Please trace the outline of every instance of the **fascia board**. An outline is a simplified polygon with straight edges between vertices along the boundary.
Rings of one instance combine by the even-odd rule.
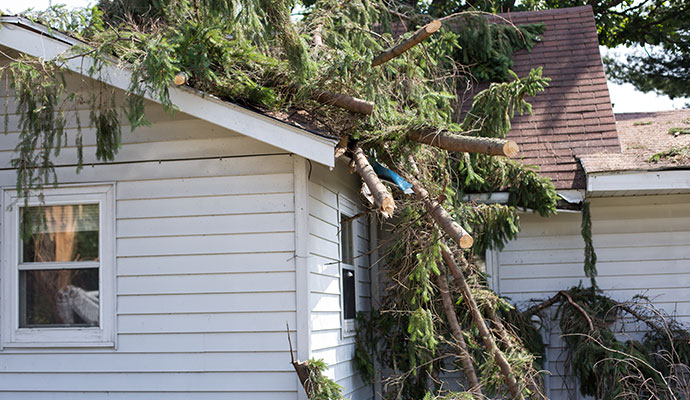
[[[587,193],[593,193],[603,191],[640,191],[644,190],[648,191],[659,190],[690,190],[690,170],[668,170],[666,171],[621,172],[613,173],[598,173],[588,174],[587,179]]]
[[[324,138],[230,103],[190,88],[171,86],[169,92],[171,102],[182,112],[253,138],[330,167],[334,167],[334,148],[337,140]],[[80,43],[75,40],[69,41],[62,38],[58,40],[44,34],[35,26],[29,26],[32,30],[22,27],[23,18],[13,22],[12,17],[5,17],[0,20],[0,44],[34,57],[52,59],[67,52],[73,44]],[[105,66],[97,79],[112,86],[127,91],[132,75],[128,70],[114,66]],[[86,57],[68,60],[66,66],[69,70],[87,76],[89,68],[93,65],[93,59]],[[145,98],[158,102],[154,97],[146,93]]]

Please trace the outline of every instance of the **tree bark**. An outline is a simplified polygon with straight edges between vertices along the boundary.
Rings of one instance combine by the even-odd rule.
[[[420,43],[429,37],[434,33],[439,30],[442,24],[440,20],[434,20],[417,31],[413,36],[381,54],[372,61],[372,66],[378,66],[400,55],[406,51]]]
[[[510,365],[502,352],[496,344],[492,334],[489,329],[484,318],[477,305],[473,297],[469,286],[466,281],[462,272],[458,267],[452,255],[446,249],[442,247],[442,254],[443,258],[455,279],[469,307],[474,322],[477,327],[486,348],[493,357],[503,376],[506,385],[513,399],[523,399],[517,382]]]
[[[392,216],[395,209],[395,203],[387,188],[379,179],[372,167],[368,161],[366,156],[359,145],[355,145],[352,151],[353,156],[353,160],[355,164],[355,169],[362,178],[374,197],[375,202],[380,212],[386,217]]]
[[[408,138],[415,141],[447,150],[457,152],[478,153],[511,157],[515,157],[519,152],[519,148],[516,142],[501,139],[459,135],[446,132],[439,132],[429,128],[411,131],[407,134]]]
[[[316,101],[324,104],[331,105],[353,112],[368,115],[373,114],[374,103],[347,95],[343,94],[338,94],[327,91],[316,91],[310,96]]]
[[[455,311],[455,307],[451,297],[449,288],[444,273],[436,277],[443,304],[445,314],[450,326],[451,332],[460,351],[459,357],[461,362],[462,368],[469,385],[469,392],[476,396],[481,396],[480,384],[473,365],[471,356],[469,352]]]
[[[470,248],[473,243],[473,239],[448,213],[437,201],[430,198],[429,194],[416,179],[409,179],[415,193],[416,198],[423,203],[427,211],[442,230],[446,233],[463,249]]]

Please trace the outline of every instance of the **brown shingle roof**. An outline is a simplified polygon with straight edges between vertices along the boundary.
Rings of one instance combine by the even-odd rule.
[[[650,157],[655,154],[666,151],[672,148],[681,148],[690,146],[690,134],[684,133],[675,135],[670,133],[671,128],[677,128],[684,129],[690,132],[690,110],[676,110],[672,111],[638,113],[623,113],[615,115],[619,138],[621,143],[622,153],[618,154],[592,154],[581,157],[581,162],[587,173],[644,170],[652,170],[690,167],[690,159],[682,156],[678,157],[662,158],[657,162],[649,162]]]
[[[501,15],[516,24],[544,23],[546,27],[542,42],[535,45],[531,52],[522,50],[514,54],[514,71],[520,76],[525,76],[531,68],[543,66],[543,75],[551,78],[550,87],[530,100],[533,106],[533,115],[516,116],[512,123],[512,129],[507,137],[520,144],[523,163],[541,166],[541,174],[550,177],[557,189],[585,189],[584,171],[577,159],[581,155],[595,153],[620,153],[620,146],[598,45],[597,33],[591,6],[570,8],[532,12],[507,13]]]

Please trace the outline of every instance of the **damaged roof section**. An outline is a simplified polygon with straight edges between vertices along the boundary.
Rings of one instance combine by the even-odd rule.
[[[623,113],[615,115],[622,152],[617,154],[593,154],[580,157],[582,165],[588,174],[605,172],[661,170],[674,169],[690,169],[690,110],[675,110],[671,111],[640,113]]]

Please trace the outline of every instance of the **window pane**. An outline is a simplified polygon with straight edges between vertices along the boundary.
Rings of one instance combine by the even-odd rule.
[[[87,204],[85,205],[61,205],[23,208],[22,210],[29,219],[30,223],[31,235],[22,242],[22,262],[58,262],[81,261],[98,261],[99,248],[99,204]]]
[[[99,326],[99,268],[89,268],[87,269],[36,270],[26,270],[20,271],[19,282],[19,291],[20,307],[19,324],[20,328],[41,327],[56,327]]]
[[[341,250],[342,262],[350,265],[354,265],[354,248],[352,240],[353,232],[353,220],[348,220],[349,217],[341,214],[341,221],[347,221],[345,222],[341,222]]]
[[[355,282],[354,270],[346,269],[342,269],[343,279],[343,291],[344,319],[346,320],[355,318],[356,310]]]

